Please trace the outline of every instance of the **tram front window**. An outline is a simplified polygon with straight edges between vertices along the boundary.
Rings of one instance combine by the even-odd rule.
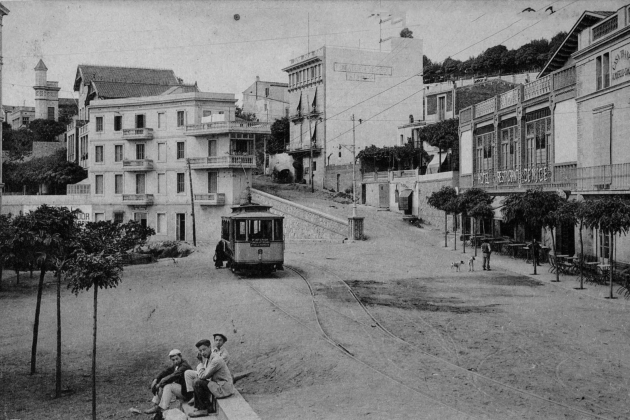
[[[238,241],[245,241],[246,239],[246,221],[237,221],[235,224],[235,231],[236,229],[235,239]]]
[[[249,239],[263,239],[272,240],[272,220],[249,220]]]

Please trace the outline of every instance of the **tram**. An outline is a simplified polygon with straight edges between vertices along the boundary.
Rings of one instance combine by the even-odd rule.
[[[283,217],[270,212],[271,206],[262,205],[251,203],[247,203],[232,207],[232,214],[222,217],[222,227],[221,238],[227,258],[227,266],[233,272],[242,269],[256,270],[267,273],[277,270],[283,270],[284,258],[284,250]]]

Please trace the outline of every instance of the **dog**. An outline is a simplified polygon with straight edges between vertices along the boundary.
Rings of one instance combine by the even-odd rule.
[[[458,273],[460,271],[460,267],[463,266],[464,262],[462,261],[458,262],[452,262],[451,265],[451,272],[454,268]]]
[[[471,256],[468,261],[468,266],[469,270],[467,271],[474,271],[474,265],[475,257],[473,256]]]

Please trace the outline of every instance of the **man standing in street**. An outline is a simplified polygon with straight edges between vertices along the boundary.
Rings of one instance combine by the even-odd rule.
[[[174,349],[168,354],[173,365],[159,373],[157,377],[151,382],[151,387],[154,397],[152,401],[154,405],[151,409],[145,410],[145,414],[154,414],[168,409],[172,399],[175,397],[183,401],[189,400],[191,397],[190,393],[186,392],[186,385],[184,379],[184,372],[191,369],[190,365],[183,359],[180,350]]]
[[[231,396],[234,392],[233,381],[232,376],[227,365],[221,356],[218,351],[213,352],[209,340],[205,339],[198,342],[196,346],[201,353],[204,361],[198,369],[198,377],[193,381],[195,411],[188,416],[191,417],[200,417],[207,416],[211,408],[210,393],[215,398],[225,398]]]
[[[534,238],[531,245],[532,251],[532,257],[534,266],[540,266],[539,259],[540,244],[539,244],[535,238]]]
[[[487,238],[484,238],[481,248],[481,249],[483,256],[483,270],[486,270],[490,271],[490,259],[491,251],[492,253],[491,247]]]

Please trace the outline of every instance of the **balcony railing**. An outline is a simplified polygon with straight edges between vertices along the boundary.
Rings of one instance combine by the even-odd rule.
[[[524,100],[528,100],[548,93],[550,92],[550,77],[549,75],[524,85]]]
[[[153,160],[149,159],[140,159],[138,160],[123,160],[123,170],[132,171],[146,171],[153,170],[154,166]]]
[[[132,129],[123,129],[122,138],[128,140],[149,140],[153,139],[153,128],[134,128]]]
[[[207,194],[194,194],[194,198],[195,202],[203,206],[220,206],[225,205],[225,193],[209,193]]]
[[[584,191],[611,190],[630,190],[630,163],[624,163],[622,164],[604,165],[598,166],[577,168],[576,174],[577,184],[577,191]]]
[[[290,153],[297,152],[301,152],[310,151],[312,146],[313,151],[317,152],[321,151],[321,145],[316,142],[311,142],[305,141],[301,143],[297,142],[288,144],[289,147],[287,151]]]
[[[476,118],[493,113],[496,108],[496,99],[494,97],[474,105],[474,117]]]
[[[90,121],[85,121],[85,124],[79,128],[79,134],[80,136],[86,134],[88,134],[89,129],[89,125],[88,122]]]
[[[122,198],[124,204],[131,205],[153,205],[154,201],[154,197],[153,194],[123,194]]]
[[[387,181],[389,178],[389,172],[387,171],[381,171],[377,172],[367,172],[363,173],[362,179],[364,182],[367,181],[382,181],[380,182]]]
[[[270,132],[271,123],[265,122],[239,121],[223,121],[219,122],[203,123],[200,124],[186,125],[185,130],[185,135],[195,135],[212,134],[230,132],[245,132],[252,133],[269,134]]]
[[[519,102],[520,88],[517,88],[510,91],[502,93],[499,97],[499,101],[500,109],[503,109],[515,105]]]
[[[592,28],[592,36],[593,42],[600,38],[618,29],[618,15],[614,15],[607,20]]]
[[[66,187],[67,189],[66,194],[69,195],[89,195],[90,193],[90,184],[70,184]]]
[[[462,125],[471,121],[472,119],[472,107],[471,107],[461,110],[459,115],[460,125]]]
[[[575,66],[559,71],[553,74],[553,86],[554,90],[558,90],[575,84],[576,82],[576,71]]]
[[[256,168],[256,163],[255,156],[249,155],[228,155],[224,156],[214,156],[190,158],[189,163],[193,169],[229,168]]]

